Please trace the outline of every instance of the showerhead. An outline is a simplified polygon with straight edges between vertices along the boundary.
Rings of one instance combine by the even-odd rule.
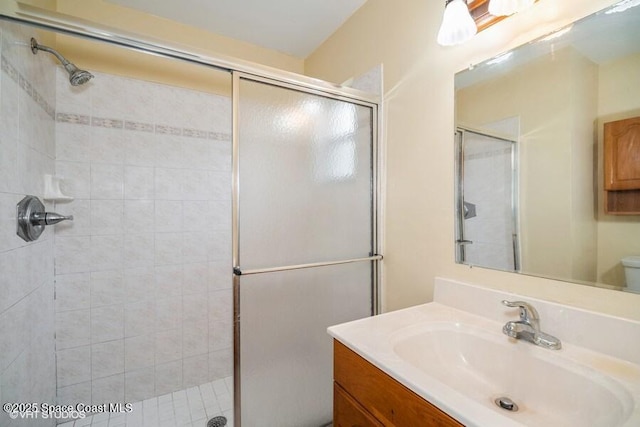
[[[78,86],[87,83],[90,79],[94,77],[91,73],[85,70],[81,70],[77,68],[74,64],[70,63],[67,65],[65,65],[65,68],[69,74],[69,79],[70,83],[74,86]]]
[[[78,86],[87,83],[90,79],[94,77],[91,73],[85,70],[78,69],[74,64],[70,62],[55,50],[46,46],[38,44],[36,38],[31,38],[31,49],[33,54],[37,54],[38,50],[41,50],[53,54],[62,64],[69,75],[69,80],[72,86]]]

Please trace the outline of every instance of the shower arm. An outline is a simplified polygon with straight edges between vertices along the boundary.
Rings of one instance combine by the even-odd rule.
[[[74,86],[78,86],[87,82],[94,77],[90,72],[80,69],[70,62],[54,49],[46,46],[40,45],[35,38],[31,38],[31,52],[36,55],[39,50],[44,51],[53,55],[59,60],[69,75],[69,81]]]
[[[67,60],[60,54],[53,49],[43,45],[38,44],[36,40],[32,38],[31,41],[31,47],[32,53],[37,54],[38,50],[41,50],[52,54],[64,65],[71,63]]]
[[[69,61],[56,51],[49,47],[42,45],[38,44],[36,40],[33,37],[31,40],[31,49],[33,54],[37,54],[38,50],[44,51],[53,54],[61,63],[65,68],[69,65],[71,65],[70,61]]]

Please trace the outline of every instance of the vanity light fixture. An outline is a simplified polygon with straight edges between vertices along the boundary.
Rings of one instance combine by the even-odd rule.
[[[508,16],[526,9],[533,5],[538,0],[445,0],[445,9],[442,23],[437,38],[438,45],[447,46],[451,46],[463,43],[471,38],[478,32],[492,25]],[[640,2],[640,0],[625,0],[632,2]]]
[[[463,43],[472,38],[477,32],[477,28],[475,23],[469,12],[466,0],[445,0],[445,9],[443,19],[437,38],[438,45],[446,46],[450,46]]]

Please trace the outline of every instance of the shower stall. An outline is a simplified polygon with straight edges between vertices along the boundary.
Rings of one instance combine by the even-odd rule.
[[[456,258],[458,262],[473,265],[478,265],[508,271],[520,271],[518,220],[517,146],[515,141],[501,136],[493,135],[488,132],[459,128],[456,133],[456,183],[457,187],[456,214]]]
[[[168,425],[205,426],[212,417],[225,416],[231,425],[321,426],[332,422],[332,339],[325,332],[328,325],[374,314],[378,311],[377,172],[378,97],[366,93],[248,64],[225,62],[109,29],[74,25],[70,18],[48,12],[2,16],[0,23],[0,220],[0,290],[0,400],[4,403],[33,402],[84,407],[85,425]],[[27,195],[38,197],[49,212],[54,210],[70,220],[44,227],[38,239],[27,243],[16,235],[16,205]],[[17,406],[0,412],[0,426],[63,425],[78,419],[80,413],[34,414],[25,425],[26,408]],[[128,58],[109,71],[80,70],[58,51],[67,46],[104,55],[105,60]],[[187,78],[172,83],[154,70],[174,69]],[[101,412],[101,404],[121,404],[124,411]]]

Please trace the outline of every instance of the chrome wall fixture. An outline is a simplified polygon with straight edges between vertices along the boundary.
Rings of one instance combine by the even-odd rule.
[[[445,46],[450,46],[464,43],[473,37],[478,31],[476,24],[469,11],[468,3],[473,3],[473,0],[445,0],[445,9],[442,23],[438,33],[437,40],[438,44]],[[508,16],[524,10],[535,4],[535,0],[490,0],[488,8],[489,14],[496,16]]]
[[[49,47],[39,44],[35,38],[31,38],[30,43],[31,49],[34,56],[38,51],[42,51],[50,53],[56,57],[61,63],[69,75],[69,80],[72,86],[78,86],[86,83],[94,77],[90,72],[80,69],[70,62],[55,50]]]
[[[33,196],[27,195],[16,205],[17,223],[17,235],[27,242],[35,241],[39,238],[47,225],[52,225],[67,220],[73,220],[73,215],[66,216],[51,212],[46,212],[43,203],[37,197]]]

